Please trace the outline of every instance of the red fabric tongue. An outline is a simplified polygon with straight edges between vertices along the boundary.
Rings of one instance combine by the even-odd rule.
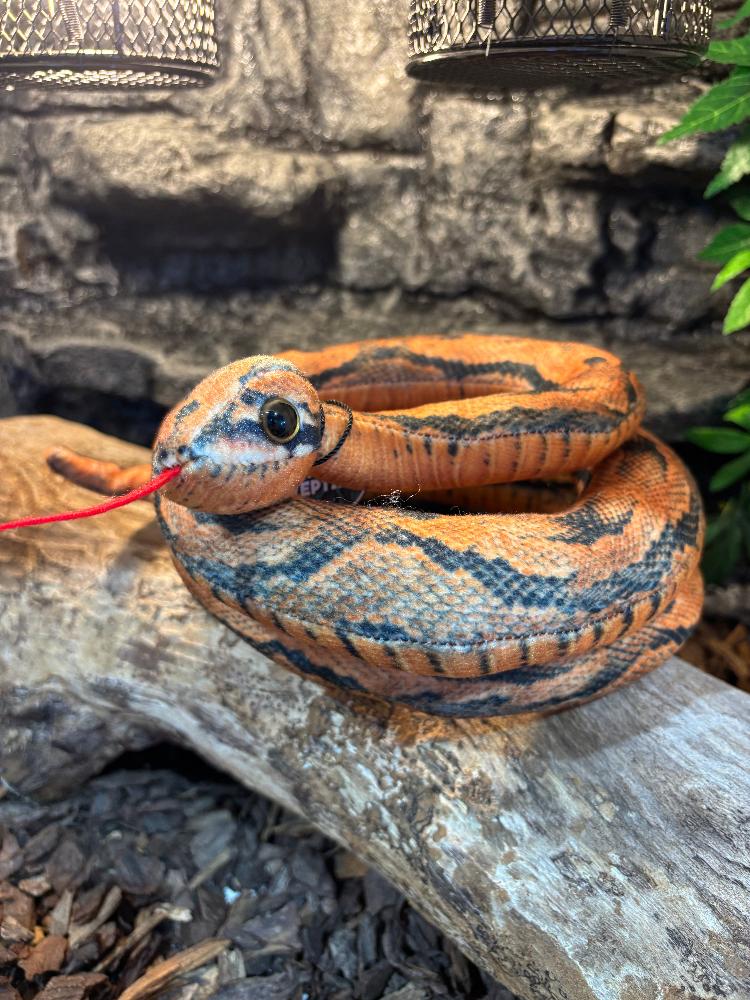
[[[59,522],[90,518],[130,504],[154,493],[180,474],[182,467],[175,466],[164,471],[142,486],[126,494],[112,498],[96,506],[76,511],[37,517],[29,517],[18,520],[0,524],[0,532],[14,529]]]

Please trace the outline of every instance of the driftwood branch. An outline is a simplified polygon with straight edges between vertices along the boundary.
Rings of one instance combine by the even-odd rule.
[[[466,952],[524,998],[566,1000],[745,1000],[750,994],[750,822],[750,699],[676,660],[610,698],[549,719],[441,722],[325,691],[265,660],[195,604],[173,570],[147,503],[91,521],[63,524],[0,536],[0,764],[5,779],[29,795],[60,795],[122,752],[167,737],[193,748],[213,764],[307,818],[377,867]],[[145,452],[76,425],[38,416],[0,422],[0,518],[88,505],[93,497],[56,477],[44,466],[45,449],[58,444],[118,461],[142,461]]]

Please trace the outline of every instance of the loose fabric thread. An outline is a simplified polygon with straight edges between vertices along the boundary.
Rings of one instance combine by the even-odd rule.
[[[156,492],[180,474],[182,467],[176,466],[165,470],[147,483],[128,493],[115,497],[95,506],[81,510],[51,515],[25,518],[0,524],[0,532],[39,525],[90,518],[130,504],[140,499],[146,498]]]

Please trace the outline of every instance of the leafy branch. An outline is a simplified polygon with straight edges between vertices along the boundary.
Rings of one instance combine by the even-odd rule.
[[[721,194],[727,198],[738,220],[719,231],[700,256],[719,267],[711,287],[712,293],[741,278],[724,319],[723,332],[729,334],[746,329],[750,324],[750,186],[746,179],[750,178],[750,30],[740,37],[712,42],[708,50],[708,59],[733,67],[729,76],[715,85],[696,101],[677,125],[660,138],[660,142],[740,126],[739,133],[728,149],[718,172],[707,186],[704,197],[709,199]],[[686,433],[687,440],[709,452],[732,457],[715,472],[709,483],[709,492],[718,494],[718,512],[709,518],[702,564],[708,582],[721,582],[730,576],[743,558],[750,563],[750,394],[749,390],[736,398],[724,415],[725,427],[696,427]],[[736,14],[716,25],[718,31],[726,31],[750,19],[750,0],[744,0]]]
[[[750,175],[750,32],[740,37],[712,42],[708,50],[708,59],[734,67],[728,78],[716,84],[696,101],[677,125],[660,138],[661,143],[692,135],[710,133],[737,126],[745,125],[727,151],[719,171],[706,188],[704,197],[712,198],[731,189],[729,201],[740,221],[722,229],[701,254],[701,258],[721,266],[712,286],[712,292],[747,274],[750,268],[750,195],[742,187],[742,181]],[[750,326],[750,277],[745,277],[734,296],[724,319],[723,332],[728,335]],[[718,31],[726,31],[750,18],[750,0],[745,1],[734,16],[719,23],[716,27]]]
[[[724,417],[725,423],[732,426],[691,428],[686,435],[688,441],[714,454],[734,456],[716,471],[709,483],[711,493],[721,493],[740,483],[738,493],[720,502],[719,513],[709,520],[706,533],[706,546],[703,558],[703,570],[708,581],[719,583],[731,575],[743,556],[750,561],[750,454],[750,389],[733,400]]]

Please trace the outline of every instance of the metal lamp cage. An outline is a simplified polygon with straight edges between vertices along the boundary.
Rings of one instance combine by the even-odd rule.
[[[407,69],[411,76],[432,83],[484,88],[530,87],[587,82],[593,86],[619,84],[636,85],[673,72],[681,72],[696,64],[708,45],[712,16],[711,0],[411,0],[409,29],[411,56]]]
[[[141,87],[175,87],[207,82],[218,70],[218,54],[215,31],[214,0],[8,0],[0,3],[0,86],[71,87],[95,88],[100,86]]]

